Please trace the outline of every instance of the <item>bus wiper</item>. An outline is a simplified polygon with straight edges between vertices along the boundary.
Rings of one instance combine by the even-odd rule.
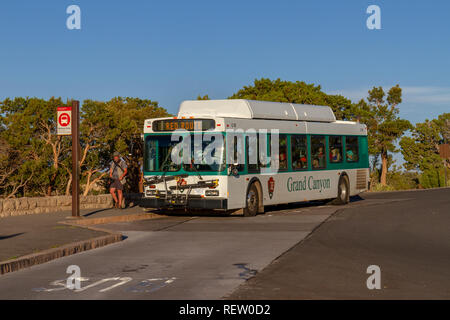
[[[167,154],[161,166],[163,168],[166,166],[168,159],[171,153],[172,147],[171,148],[170,146]],[[164,177],[169,170],[169,166],[167,166],[165,170],[163,170],[163,173],[162,173],[160,178],[164,178]]]
[[[169,170],[169,166],[167,166],[167,167],[163,172],[161,176],[162,180],[163,178],[164,184],[166,195],[166,200],[169,194],[168,191],[167,182],[165,176],[166,174]],[[168,160],[170,155],[173,148],[173,146],[170,146],[168,152],[164,161],[161,167],[164,168],[164,165],[165,167]]]

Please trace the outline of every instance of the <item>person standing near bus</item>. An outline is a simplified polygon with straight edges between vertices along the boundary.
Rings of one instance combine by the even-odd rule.
[[[113,160],[110,165],[110,177],[113,181],[110,186],[110,192],[114,200],[115,204],[115,208],[122,208],[123,204],[123,186],[126,182],[125,177],[127,174],[127,166],[125,161],[121,158],[119,153],[116,151],[113,155]],[[117,196],[115,195],[117,190]]]

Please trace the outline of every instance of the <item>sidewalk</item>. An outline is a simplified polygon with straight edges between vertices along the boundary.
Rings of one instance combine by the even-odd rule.
[[[106,221],[122,221],[127,218],[132,220],[150,218],[153,214],[145,212],[143,208],[137,206],[121,210],[117,209],[92,209],[80,211],[81,219],[68,219],[72,216],[70,211],[63,211],[55,213],[26,215],[0,218],[0,263],[11,261],[27,255],[36,254],[53,249],[57,249],[72,243],[78,243],[111,234],[106,231],[84,227],[86,226],[105,222]]]

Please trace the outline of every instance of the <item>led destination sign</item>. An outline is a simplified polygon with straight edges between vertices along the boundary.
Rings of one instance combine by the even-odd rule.
[[[153,131],[173,131],[179,129],[183,129],[189,131],[204,131],[216,128],[215,127],[215,120],[209,119],[167,119],[165,120],[158,120],[154,121],[152,125],[153,127]]]

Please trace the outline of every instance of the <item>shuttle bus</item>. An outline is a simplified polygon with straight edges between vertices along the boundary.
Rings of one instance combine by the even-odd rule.
[[[368,189],[369,171],[367,129],[364,124],[348,121],[337,121],[331,107],[235,99],[183,101],[176,117],[149,119],[144,122],[144,197],[146,206],[156,208],[210,209],[228,211],[243,209],[245,217],[264,212],[264,206],[324,199],[335,199],[336,203],[347,204],[350,197]],[[209,145],[215,140],[214,162],[177,162],[172,159],[174,145],[182,141],[172,136],[180,132],[201,143],[197,151],[206,153]],[[260,154],[263,150],[269,161],[252,161],[255,152]],[[223,139],[201,139],[208,134],[212,134]],[[231,131],[234,139],[229,139]],[[242,161],[236,162],[236,157]]]

